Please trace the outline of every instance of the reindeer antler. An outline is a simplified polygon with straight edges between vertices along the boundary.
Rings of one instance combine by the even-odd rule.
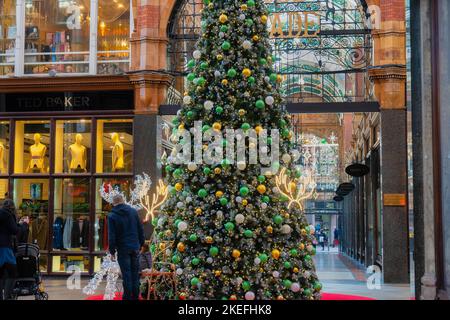
[[[161,179],[160,179],[156,188],[156,192],[153,195],[151,205],[150,202],[150,197],[147,195],[143,201],[146,203],[141,203],[141,204],[145,209],[148,212],[146,216],[145,221],[149,221],[151,219],[149,218],[154,218],[154,212],[164,203],[168,196],[168,185],[167,187]]]
[[[316,183],[314,182],[312,174],[306,175],[308,176],[303,176],[298,179],[290,180],[286,174],[286,168],[283,168],[280,173],[275,179],[276,185],[278,189],[281,194],[289,199],[288,209],[290,209],[294,204],[298,205],[301,211],[305,210],[304,209],[304,203],[307,199],[311,198],[315,191]]]

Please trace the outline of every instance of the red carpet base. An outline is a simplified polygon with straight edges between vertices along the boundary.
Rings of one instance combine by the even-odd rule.
[[[375,300],[375,299],[367,297],[351,295],[337,294],[323,293],[322,296],[322,300],[325,301],[356,301],[371,300]],[[103,300],[103,295],[96,295],[94,296],[89,297],[85,300]],[[115,299],[113,300],[122,300],[122,296],[121,294],[117,294]]]

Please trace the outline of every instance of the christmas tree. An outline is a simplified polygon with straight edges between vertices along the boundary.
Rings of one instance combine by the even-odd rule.
[[[187,132],[221,132],[227,139],[218,147],[231,148],[226,129],[240,129],[244,132],[254,131],[259,136],[258,142],[251,136],[246,147],[256,144],[266,152],[275,153],[275,134],[265,135],[278,129],[280,139],[278,144],[281,160],[272,164],[269,170],[262,170],[262,164],[237,162],[227,152],[224,160],[210,164],[194,162],[176,164],[172,162],[165,165],[170,194],[155,222],[156,249],[163,252],[155,257],[155,267],[161,271],[175,271],[178,278],[177,299],[320,299],[321,285],[316,275],[312,257],[315,253],[313,227],[309,226],[302,210],[302,196],[307,193],[308,185],[298,185],[303,173],[295,167],[290,117],[284,109],[280,89],[281,77],[274,72],[267,27],[269,13],[262,0],[204,0],[202,15],[202,34],[188,67],[190,71],[187,77],[188,86],[184,99],[184,106],[175,119],[173,137],[183,146],[187,140],[175,138]],[[217,145],[213,148],[205,144],[201,149],[217,154]],[[197,121],[202,121],[202,128],[196,128]],[[175,151],[169,159],[175,157]]]

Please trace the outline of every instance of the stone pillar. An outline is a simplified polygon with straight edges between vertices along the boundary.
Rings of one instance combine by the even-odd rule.
[[[406,102],[406,40],[405,17],[405,4],[403,0],[378,0],[371,4],[378,4],[381,10],[381,24],[378,29],[373,30],[374,48],[374,66],[368,74],[375,85],[375,94],[381,106],[381,173],[382,177],[381,186],[384,197],[391,194],[402,195],[406,199],[408,194],[407,175],[407,125]],[[409,248],[408,209],[407,202],[397,206],[389,206],[383,202],[382,212],[383,216],[383,277],[385,283],[409,283]]]
[[[149,173],[155,183],[161,174],[159,163],[160,144],[159,108],[165,102],[168,89],[174,79],[166,72],[167,66],[167,53],[168,37],[166,32],[169,19],[175,0],[136,0],[135,18],[136,22],[131,39],[131,49],[132,63],[129,74],[130,79],[135,88],[135,125],[134,129],[135,143],[135,174],[144,172]]]

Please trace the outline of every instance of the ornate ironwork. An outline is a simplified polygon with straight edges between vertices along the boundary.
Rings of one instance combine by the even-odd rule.
[[[372,40],[366,13],[367,6],[363,0],[265,0],[271,15],[272,23],[276,15],[283,25],[283,35],[275,34],[271,41],[276,59],[275,66],[277,71],[284,76],[283,89],[288,103],[309,102],[359,102],[371,100],[373,91],[372,84],[368,79],[367,70],[371,63],[372,57]],[[193,51],[201,30],[201,10],[203,6],[203,0],[179,0],[176,6],[168,29],[170,42],[168,51],[169,63],[169,72],[181,78],[176,81],[175,87],[179,92],[183,92],[184,82],[183,77],[186,73],[186,64]],[[302,37],[297,35],[288,24],[293,15],[305,15],[310,14],[317,18],[314,26],[310,26],[307,31],[310,35],[318,32],[316,36],[310,37]],[[271,22],[268,30],[272,28]]]

